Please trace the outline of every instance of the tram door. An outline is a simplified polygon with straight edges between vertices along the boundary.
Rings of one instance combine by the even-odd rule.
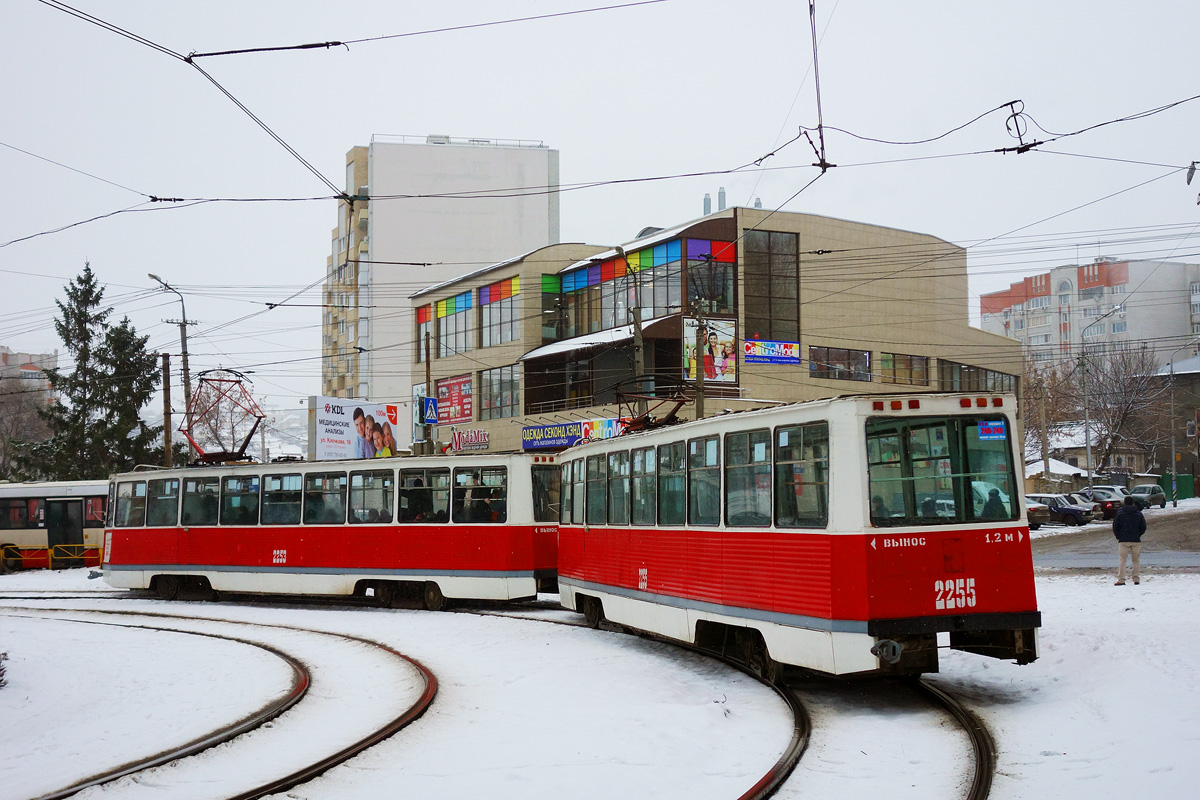
[[[49,556],[49,567],[54,568],[84,567],[83,499],[48,499],[46,503],[46,519],[47,545],[50,549]]]

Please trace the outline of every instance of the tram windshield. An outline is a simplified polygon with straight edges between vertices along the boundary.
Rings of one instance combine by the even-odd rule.
[[[865,425],[869,475],[870,519],[874,526],[933,525],[968,522],[1016,520],[1020,515],[1012,462],[1011,427],[1004,415],[900,418],[870,418]]]

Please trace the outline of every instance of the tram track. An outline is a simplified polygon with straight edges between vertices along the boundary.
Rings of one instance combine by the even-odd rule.
[[[127,618],[136,617],[259,628],[329,637],[369,647],[405,662],[413,667],[423,680],[424,687],[415,701],[389,721],[334,752],[275,778],[225,796],[229,800],[253,800],[286,791],[316,777],[392,736],[422,716],[432,704],[438,689],[437,677],[424,665],[388,646],[362,637],[300,627],[206,617],[183,617],[179,615],[139,611],[28,607],[0,607],[0,615],[45,619],[187,634],[232,641],[263,649],[284,660],[300,674],[285,697],[267,704],[255,712],[182,745],[170,748],[154,755],[95,774],[61,789],[39,796],[36,800],[49,800],[69,797],[86,788],[105,785],[129,776],[136,777],[156,767],[182,761],[266,726],[297,705],[314,685],[311,670],[302,660],[270,644],[245,638],[163,626],[52,616],[58,614]],[[17,615],[13,611],[34,612]]]

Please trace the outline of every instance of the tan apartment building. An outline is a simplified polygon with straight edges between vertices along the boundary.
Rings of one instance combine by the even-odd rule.
[[[640,310],[645,374],[652,375],[659,395],[673,385],[693,394],[697,366],[703,373],[706,414],[845,394],[958,390],[1018,392],[1021,363],[1021,342],[970,327],[965,250],[936,237],[809,214],[732,207],[668,229],[655,230],[619,247],[557,244],[422,290],[412,296],[415,324],[409,344],[415,377],[425,372],[424,341],[431,342],[428,370],[439,405],[435,438],[454,449],[529,450],[562,446],[582,434],[605,435],[629,408],[618,406],[618,390],[634,391],[634,308]],[[697,406],[689,402],[679,415],[691,419]]]

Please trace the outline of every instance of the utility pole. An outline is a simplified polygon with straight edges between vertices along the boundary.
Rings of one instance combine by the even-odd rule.
[[[169,291],[177,295],[181,304],[181,320],[165,320],[169,324],[178,324],[180,328],[182,366],[185,406],[185,419],[190,443],[192,420],[191,393],[189,363],[187,344],[187,326],[195,322],[189,323],[186,316],[186,309],[182,293],[153,273],[148,273],[148,277],[160,284],[164,291]]]
[[[693,362],[696,373],[696,420],[703,419],[705,414],[704,377],[704,360],[703,349],[705,342],[706,327],[701,317],[697,316],[697,323],[696,346]]]
[[[1087,464],[1088,486],[1092,486],[1092,455],[1090,429],[1090,417],[1088,393],[1088,383],[1087,358],[1086,349],[1080,354],[1081,365],[1083,373],[1083,401],[1085,416],[1085,440]]]
[[[432,387],[431,372],[430,349],[431,333],[427,330],[424,337],[425,375],[425,394],[426,398],[431,397]],[[426,437],[426,454],[433,455],[434,442],[436,441],[436,423],[428,426]],[[425,425],[424,418],[421,423]],[[422,409],[422,418],[423,414],[424,409]]]
[[[172,418],[170,384],[169,353],[162,353],[163,412],[164,428],[163,432],[164,442],[164,466],[169,469],[173,467],[172,428]]]
[[[1050,473],[1048,447],[1049,438],[1046,423],[1046,415],[1047,393],[1045,383],[1045,376],[1043,375],[1040,409],[1041,435],[1041,446],[1043,454],[1043,477],[1046,482],[1045,490],[1050,492],[1050,487],[1049,483]]]

